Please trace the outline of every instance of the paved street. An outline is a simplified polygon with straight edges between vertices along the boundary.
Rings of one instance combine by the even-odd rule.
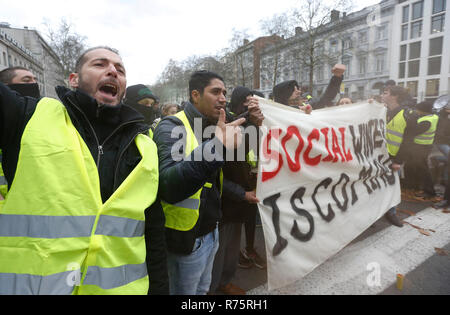
[[[403,228],[392,227],[383,217],[341,251],[317,268],[303,279],[287,287],[272,291],[268,291],[266,270],[261,270],[254,267],[247,270],[239,268],[233,282],[246,290],[248,295],[269,295],[348,294],[352,295],[363,294],[385,294],[392,295],[425,294],[429,295],[450,294],[450,213],[444,213],[442,209],[438,210],[431,207],[431,203],[421,202],[403,202],[399,207],[399,217],[406,222]],[[256,245],[258,252],[265,253],[262,227],[258,227]],[[404,275],[402,291],[396,288],[396,277],[398,273]]]

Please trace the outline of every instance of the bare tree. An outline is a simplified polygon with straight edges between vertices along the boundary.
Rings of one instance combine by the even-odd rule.
[[[338,44],[339,31],[336,28],[340,18],[340,12],[348,12],[353,6],[353,0],[335,0],[332,2],[328,2],[316,0],[301,0],[299,7],[293,10],[292,15],[295,23],[299,31],[301,45],[297,45],[295,54],[303,71],[307,69],[309,76],[309,87],[312,91],[313,86],[315,70],[317,66],[332,62],[338,59],[340,54],[339,50],[333,48],[329,49],[325,49],[325,43],[330,43],[331,38],[335,38]]]
[[[43,20],[47,30],[45,34],[49,41],[49,44],[60,59],[63,66],[64,76],[66,79],[75,69],[76,61],[79,56],[85,49],[85,45],[86,37],[75,32],[74,30],[74,26],[64,18],[62,18],[57,29],[53,29],[48,20]]]
[[[271,36],[278,36],[284,39],[293,36],[293,30],[292,15],[285,13],[281,13],[283,14],[275,15],[269,19],[265,19],[260,21],[260,28],[264,34]],[[288,61],[286,58],[282,58],[281,54],[284,41],[273,42],[273,44],[271,47],[271,61],[265,63],[261,66],[262,72],[270,74],[272,83],[272,89],[276,84],[280,73],[280,69],[286,65]]]

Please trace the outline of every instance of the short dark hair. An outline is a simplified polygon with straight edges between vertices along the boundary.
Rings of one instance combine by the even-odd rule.
[[[219,75],[213,72],[208,71],[204,70],[200,70],[202,71],[197,71],[192,74],[189,81],[189,98],[191,103],[193,103],[192,95],[192,91],[196,90],[200,92],[200,94],[203,94],[205,88],[210,84],[213,79],[218,79],[224,82],[224,79]]]
[[[93,47],[86,50],[79,56],[76,62],[75,68],[75,72],[78,73],[80,72],[82,67],[86,61],[85,62],[85,58],[86,54],[90,52],[95,50],[102,49],[108,50],[120,56],[119,51],[116,49],[106,46],[95,46],[97,47]]]
[[[4,84],[8,85],[12,83],[12,81],[16,75],[16,70],[23,70],[30,71],[29,69],[22,67],[18,67],[20,66],[16,67],[13,67],[7,68],[1,71],[0,74],[0,82]]]
[[[397,96],[397,101],[399,104],[403,104],[409,97],[408,91],[404,88],[400,86],[394,85],[387,85],[384,90],[390,92],[390,95],[395,96]]]

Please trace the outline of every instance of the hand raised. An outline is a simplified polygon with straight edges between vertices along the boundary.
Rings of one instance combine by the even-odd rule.
[[[219,119],[217,123],[215,131],[215,135],[224,146],[225,148],[230,149],[234,149],[240,146],[242,142],[242,135],[240,127],[246,120],[245,118],[241,118],[230,123],[226,124],[225,113],[224,109],[220,109],[220,114]]]

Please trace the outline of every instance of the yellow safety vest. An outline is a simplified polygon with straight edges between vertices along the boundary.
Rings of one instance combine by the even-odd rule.
[[[403,114],[405,110],[401,110],[387,125],[386,131],[386,135],[387,145],[388,151],[391,156],[396,156],[398,152],[403,141],[404,132],[406,128],[407,124]]]
[[[2,167],[2,152],[0,149],[0,194],[4,197],[6,197],[6,195],[8,188],[6,179],[4,175],[4,173]]]
[[[156,199],[158,183],[157,147],[149,136],[140,134],[135,137],[135,143],[142,157],[141,161],[109,199],[104,204],[101,197],[98,169],[89,149],[72,123],[65,107],[57,100],[45,98],[39,102],[23,133],[16,174],[0,213],[0,294],[147,294],[149,286],[146,264],[146,249],[144,236],[145,222],[144,212]]]
[[[188,198],[175,204],[168,203],[162,200],[161,202],[166,218],[166,227],[172,229],[180,231],[188,231],[192,229],[198,221],[200,204],[203,187],[194,194]],[[186,139],[185,156],[189,156],[199,145],[191,126],[184,111],[181,111],[175,115],[183,124],[186,130],[187,135]],[[221,191],[223,184],[223,173],[221,170],[220,175],[220,179]],[[212,188],[212,183],[207,183],[203,186],[207,188]]]
[[[414,142],[417,144],[424,145],[431,145],[433,144],[436,131],[439,118],[436,114],[434,114],[430,115],[424,116],[419,119],[418,118],[418,123],[425,121],[429,121],[431,124],[430,128],[424,133],[419,135],[414,138]]]

